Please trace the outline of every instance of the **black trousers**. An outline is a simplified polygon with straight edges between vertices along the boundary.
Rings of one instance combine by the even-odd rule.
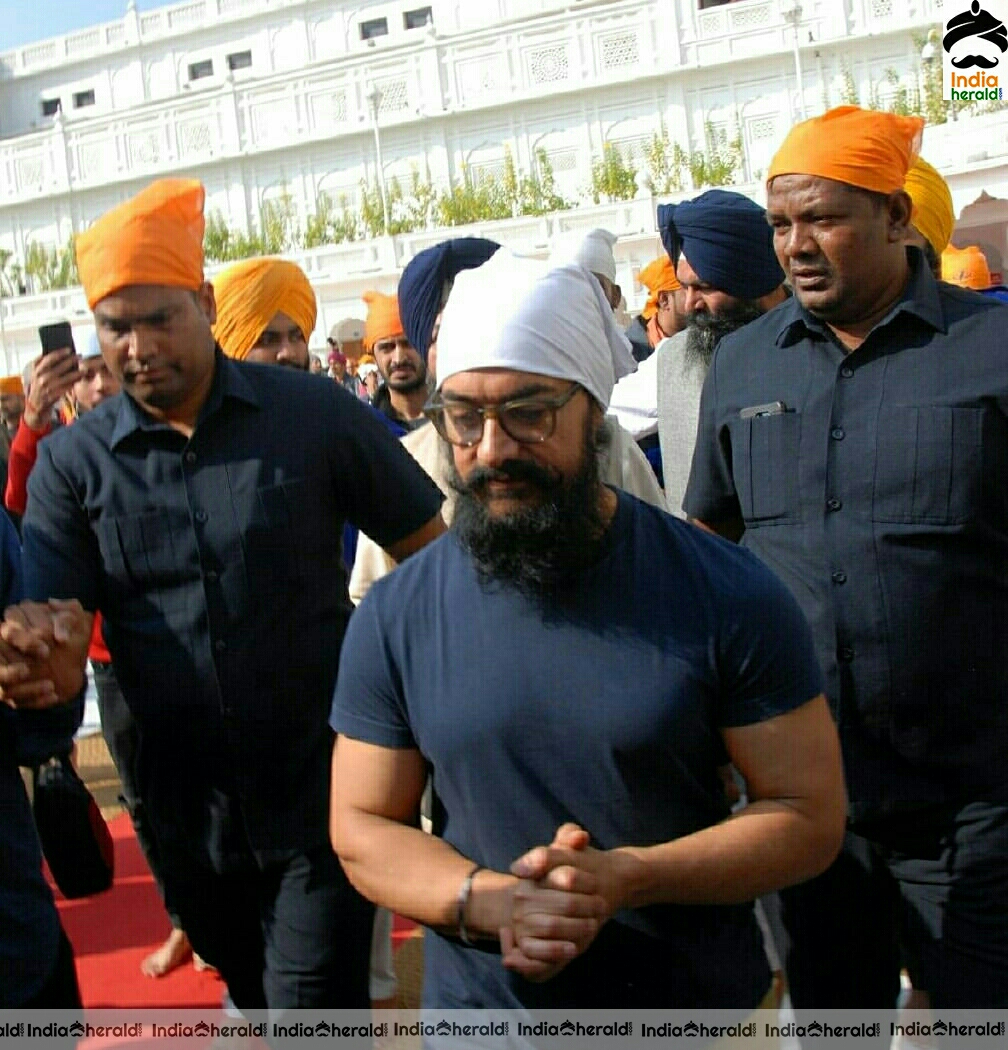
[[[139,731],[117,681],[112,664],[92,660],[102,732],[120,780],[121,789],[120,800],[130,817],[139,844],[154,878],[174,929],[182,928],[179,917],[167,897],[162,872],[163,865],[156,837],[139,792],[137,783],[136,766],[139,744]]]
[[[57,958],[52,972],[45,984],[33,998],[21,1005],[18,1009],[27,1010],[81,1010],[82,1004],[77,977],[73,949],[61,925]]]
[[[915,987],[928,993],[934,1007],[947,1009],[1008,1008],[1008,806],[984,801],[895,820],[868,839],[848,833],[841,855],[821,877],[780,892],[783,922],[791,942],[786,964],[792,1002],[797,1010],[860,1008],[894,1009],[899,990],[899,969],[906,966]]]
[[[268,1008],[271,1017],[290,1009],[311,1008],[369,1009],[369,963],[374,907],[352,888],[328,844],[280,863],[257,867],[251,862],[239,872],[220,874],[209,869],[181,872],[170,866],[166,872],[167,886],[195,951],[220,972],[237,1007],[248,1016]]]

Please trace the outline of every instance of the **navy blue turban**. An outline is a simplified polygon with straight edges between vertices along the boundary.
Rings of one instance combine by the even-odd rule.
[[[713,188],[690,201],[657,207],[658,224],[663,244],[674,265],[678,264],[680,254],[684,254],[692,268],[705,283],[738,299],[755,300],[768,294],[784,283],[784,275],[774,252],[772,231],[767,222],[765,210],[743,194]]]
[[[480,238],[456,238],[428,248],[418,253],[407,265],[401,277],[398,288],[399,311],[404,331],[411,344],[426,361],[433,326],[441,305],[442,290],[446,281],[454,278],[460,271],[478,267],[488,260],[500,247],[496,242]]]

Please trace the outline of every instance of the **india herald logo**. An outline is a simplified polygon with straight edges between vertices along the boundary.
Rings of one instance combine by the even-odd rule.
[[[967,69],[975,67],[986,70],[997,68],[1001,55],[1008,50],[1008,31],[1003,21],[983,8],[978,0],[972,0],[969,10],[953,17],[946,24],[946,32],[942,42],[943,49],[949,54],[952,66],[958,69]]]

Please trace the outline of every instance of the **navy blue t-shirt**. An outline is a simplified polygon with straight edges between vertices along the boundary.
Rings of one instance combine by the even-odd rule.
[[[719,822],[730,813],[716,769],[727,761],[720,730],[769,719],[806,703],[823,691],[809,629],[793,597],[752,554],[619,492],[618,509],[597,562],[583,573],[572,600],[565,607],[531,600],[512,587],[481,584],[472,560],[452,531],[373,586],[351,620],[343,648],[331,717],[335,731],[379,746],[418,749],[432,766],[435,792],[443,811],[438,831],[459,853],[488,868],[503,872],[530,847],[551,842],[559,824],[577,821],[601,849],[666,842]],[[663,905],[618,914],[584,955],[545,984],[533,984],[505,970],[492,944],[473,949],[430,931],[425,946],[424,1003],[430,1007],[756,1007],[768,988],[769,972],[751,905],[694,907]]]

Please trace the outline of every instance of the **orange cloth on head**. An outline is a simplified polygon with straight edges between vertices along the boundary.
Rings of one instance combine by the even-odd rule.
[[[681,288],[671,261],[666,254],[654,260],[640,271],[638,278],[639,283],[647,288],[650,294],[641,315],[648,322],[655,314],[658,307],[658,293],[665,291],[673,292]]]
[[[105,297],[124,287],[144,285],[197,289],[203,284],[204,188],[197,180],[165,179],[153,183],[134,197],[106,213],[75,239],[77,268],[89,305],[92,309]]]
[[[913,201],[912,224],[932,246],[939,258],[948,245],[955,225],[955,215],[949,187],[938,171],[922,158],[917,157],[907,174],[904,187]]]
[[[367,317],[365,322],[364,345],[367,350],[372,350],[376,342],[382,339],[398,337],[405,334],[399,312],[398,299],[396,295],[388,296],[375,291],[366,291],[361,297],[368,307]]]
[[[0,394],[17,394],[24,396],[25,393],[22,379],[20,375],[16,375],[0,378]]]
[[[989,267],[985,255],[978,246],[969,246],[961,250],[950,245],[941,255],[941,274],[942,280],[960,287],[976,290],[985,290],[991,286],[991,279]]]
[[[902,189],[909,169],[919,151],[924,119],[870,111],[851,106],[843,106],[798,124],[791,130],[771,162],[767,178],[768,185],[779,175],[795,174],[822,177],[874,192],[887,193]]]
[[[217,310],[217,320],[213,328],[215,337],[228,357],[243,359],[256,344],[265,329],[278,313],[283,313],[295,321],[307,342],[314,330],[317,317],[316,297],[304,272],[294,263],[279,258],[256,258],[238,263],[216,276],[213,281]]]

